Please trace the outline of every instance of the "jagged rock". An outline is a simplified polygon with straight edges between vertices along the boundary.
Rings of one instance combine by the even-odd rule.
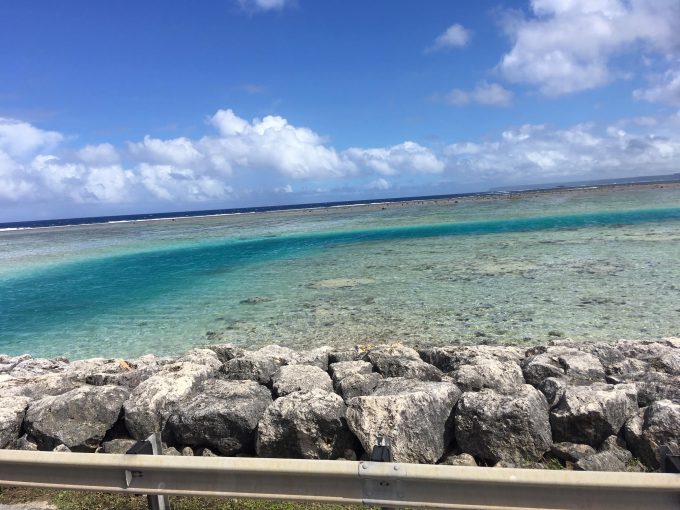
[[[646,408],[640,410],[625,423],[624,430],[626,441],[632,453],[641,460],[644,465],[657,470],[660,466],[660,459],[658,449],[661,445],[668,445],[673,451],[680,451],[680,404],[663,400],[655,402]]]
[[[477,464],[473,456],[466,453],[460,454],[450,454],[446,456],[439,461],[439,464],[443,465],[460,466],[467,466],[476,467]]]
[[[399,378],[381,380],[372,395],[352,398],[348,402],[347,419],[350,428],[360,441],[365,451],[370,452],[380,436],[388,437],[392,440],[394,461],[399,462],[435,463],[445,452],[452,439],[452,423],[453,409],[461,394],[460,390],[453,384],[448,382],[428,382]]]
[[[71,451],[72,450],[63,444],[58,444],[53,450],[53,452],[70,453]]]
[[[184,456],[194,456],[194,452],[193,452],[192,448],[188,447],[184,447],[181,451],[181,455]]]
[[[349,375],[362,374],[369,374],[373,372],[373,366],[370,362],[358,360],[360,361],[348,361],[332,363],[329,368],[334,384],[336,384]]]
[[[673,343],[621,340],[614,345],[627,357],[647,362],[653,370],[666,373],[670,375],[680,376],[680,348],[674,347]]]
[[[621,446],[616,436],[610,436],[602,445],[598,452],[578,459],[574,464],[573,469],[587,471],[625,471],[627,463],[632,459],[631,453]]]
[[[205,348],[196,348],[190,350],[178,359],[176,363],[191,363],[208,367],[214,371],[218,370],[222,367],[222,363],[215,351]]]
[[[609,435],[616,435],[626,420],[637,411],[637,392],[635,386],[631,384],[624,384],[613,386],[602,383],[598,383],[592,386],[568,386],[560,400],[550,413],[550,422],[552,427],[553,437],[557,442],[571,442],[587,444],[597,448]]]
[[[525,384],[516,395],[504,395],[488,388],[477,393],[464,393],[457,405],[455,417],[455,435],[458,445],[464,452],[469,453],[491,464],[503,461],[518,463],[528,460],[538,459],[550,448],[552,441],[548,413],[549,409],[545,397],[537,389]]]
[[[258,426],[256,445],[257,455],[263,457],[304,458],[313,459],[335,459],[344,455],[345,450],[354,448],[355,440],[347,427],[345,418],[346,406],[338,395],[317,389],[307,392],[297,392],[278,399],[266,410]]]
[[[365,359],[373,364],[379,373],[386,377],[402,377],[427,381],[441,381],[442,373],[435,367],[423,361],[414,349],[402,346],[379,346],[368,351],[365,356]]]
[[[209,447],[224,455],[232,455],[243,452],[250,452],[254,451],[255,430],[265,410],[273,402],[268,389],[253,381],[228,381],[216,379],[205,382],[200,393],[188,395],[179,401],[175,411],[168,419],[163,436],[164,440],[170,443],[195,447]]]
[[[102,452],[108,454],[124,454],[138,442],[133,439],[124,439],[120,438],[118,439],[113,439],[102,443]]]
[[[199,391],[202,383],[209,378],[215,376],[217,371],[210,366],[178,362],[166,366],[157,374],[144,381],[132,391],[129,398],[124,404],[126,428],[135,439],[145,439],[154,432],[161,432],[168,418],[176,407],[178,402]]]
[[[130,393],[120,386],[85,386],[73,390],[62,395],[46,397],[30,404],[26,413],[24,423],[27,433],[35,439],[41,450],[52,450],[61,443],[75,451],[94,451],[102,441],[107,431],[112,428],[120,416],[123,403]]]
[[[551,377],[564,379],[572,385],[583,385],[595,382],[604,382],[605,372],[601,362],[595,355],[572,348],[560,346],[548,347],[545,351],[530,356],[522,362],[522,370],[527,383],[538,387],[544,379]]]
[[[28,377],[12,377],[0,382],[0,398],[7,397],[24,396],[33,400],[42,398],[46,396],[53,396],[63,394],[82,385],[62,374],[56,373]]]
[[[323,370],[317,366],[311,365],[287,365],[280,368],[272,377],[273,389],[277,398],[284,396],[297,391],[310,391],[314,389],[319,389],[333,393],[333,385],[330,376]]]
[[[173,447],[166,447],[162,449],[162,454],[166,456],[182,456],[182,454],[180,451]]]
[[[487,388],[495,390],[500,393],[511,394],[517,392],[525,383],[522,372],[518,364],[514,362],[501,361],[494,357],[485,357],[479,356],[472,359],[469,364],[461,365],[455,370],[448,374],[463,392],[472,391],[477,391]]]
[[[35,443],[29,440],[27,434],[24,435],[10,442],[5,448],[11,450],[32,451],[37,451],[38,447]]]
[[[296,359],[296,353],[288,348],[282,347],[275,345],[271,345],[262,348],[256,351],[251,351],[245,352],[242,356],[233,359],[224,364],[222,371],[225,378],[233,380],[252,380],[267,385],[271,383],[271,379],[280,367],[289,364],[291,361]]]
[[[680,404],[680,376],[675,376],[660,372],[649,370],[648,371],[634,374],[630,374],[620,380],[623,382],[632,382],[636,385],[638,392],[638,406],[645,407],[659,400],[668,400]]]
[[[589,445],[566,442],[560,442],[552,445],[550,452],[553,456],[562,461],[566,461],[574,463],[583,458],[591,456],[597,453],[595,449]]]
[[[487,358],[493,357],[502,362],[506,362],[519,363],[524,357],[524,353],[521,349],[511,346],[495,346],[480,345],[478,346],[468,346],[434,347],[422,349],[419,352],[421,359],[428,363],[433,365],[443,372],[451,372],[456,370],[462,365],[467,365],[473,363],[473,360],[478,357]]]
[[[346,402],[352,397],[368,395],[373,392],[382,376],[376,372],[373,372],[373,365],[365,361],[347,361],[334,363],[329,366],[330,371],[332,375],[335,389],[343,398]]]
[[[290,362],[291,364],[308,365],[317,367],[327,372],[329,368],[329,354],[333,351],[331,347],[327,346],[323,346],[313,349],[297,353],[297,356]]]
[[[561,379],[551,377],[547,377],[538,385],[537,389],[543,393],[550,407],[554,407],[561,399],[567,387],[567,385],[565,381]]]
[[[357,361],[361,359],[365,353],[358,348],[356,346],[355,348],[341,351],[333,351],[329,353],[329,365],[334,363],[352,361]]]
[[[218,456],[214,453],[208,448],[203,448],[200,453],[200,456],[205,457],[216,457]]]
[[[372,393],[383,378],[381,375],[376,372],[372,372],[367,374],[358,373],[350,375],[340,380],[336,387],[336,391],[341,395],[346,402],[355,397],[369,395]]]
[[[5,447],[10,443],[18,439],[20,435],[21,427],[30,399],[25,397],[6,397],[0,399],[0,449]]]
[[[222,344],[208,345],[206,348],[211,350],[216,353],[218,358],[222,363],[226,363],[232,359],[237,358],[241,356],[246,352],[241,348],[230,343]]]

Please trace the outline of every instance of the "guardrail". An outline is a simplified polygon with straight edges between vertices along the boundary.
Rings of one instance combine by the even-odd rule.
[[[654,473],[613,473],[442,466],[395,463],[246,458],[192,457],[8,451],[0,449],[0,485],[155,495],[188,495],[374,505],[378,506],[465,509],[621,509],[680,509],[680,476],[676,474]]]

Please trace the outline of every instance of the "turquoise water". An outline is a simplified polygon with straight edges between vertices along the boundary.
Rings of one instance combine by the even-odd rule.
[[[536,343],[563,336],[586,339],[651,338],[680,335],[680,189],[669,187],[580,191],[417,204],[396,204],[386,209],[363,207],[185,219],[0,232],[0,352],[69,357],[111,356],[128,357],[145,353],[176,354],[193,346],[218,341],[231,341],[250,347],[274,342],[295,347],[390,342],[414,344],[485,343]]]

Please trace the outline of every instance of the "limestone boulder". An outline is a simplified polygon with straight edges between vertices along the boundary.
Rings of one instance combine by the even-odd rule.
[[[131,393],[129,399],[124,403],[125,423],[127,428],[132,437],[139,440],[145,439],[153,433],[161,432],[167,420],[177,407],[178,403],[190,396],[199,392],[203,383],[217,374],[217,370],[210,366],[196,364],[188,362],[179,362],[164,366],[160,372],[142,382]]]
[[[225,379],[236,380],[252,380],[262,384],[269,385],[272,381],[272,377],[282,366],[290,364],[297,357],[297,353],[291,349],[274,345],[270,345],[255,351],[246,351],[242,356],[232,359],[224,364],[221,370]]]
[[[264,412],[272,403],[270,391],[265,387],[253,381],[235,381],[212,379],[204,383],[199,393],[189,395],[179,401],[175,411],[171,414],[163,431],[163,439],[172,445],[209,448],[224,455],[231,455],[254,452],[255,430]]]
[[[277,398],[299,391],[310,391],[314,389],[319,389],[333,393],[333,385],[330,377],[327,372],[314,365],[284,365],[272,376],[272,380],[274,393]]]
[[[337,394],[317,389],[307,392],[296,392],[280,398],[267,408],[258,425],[256,443],[257,456],[266,457],[320,459],[335,459],[344,457],[348,450],[354,450],[356,441],[348,428],[345,415],[346,407],[341,397]]]
[[[372,395],[352,398],[348,401],[347,420],[350,428],[359,440],[366,452],[371,452],[379,437],[388,437],[392,440],[393,457],[396,462],[435,463],[443,456],[453,437],[452,430],[453,409],[461,394],[460,390],[451,382],[427,382],[402,378],[388,378],[380,381]]]
[[[525,383],[523,375],[519,365],[512,361],[502,361],[495,357],[478,356],[471,359],[468,364],[459,365],[457,369],[448,374],[463,392],[478,391],[487,388],[505,394],[511,394],[520,390]]]
[[[557,405],[551,410],[550,419],[554,441],[559,442],[570,442],[587,444],[598,448],[607,437],[617,434],[627,419],[637,411],[637,391],[635,385],[630,384],[612,385],[599,383],[592,386],[568,386]]]
[[[368,351],[365,356],[366,360],[373,364],[377,371],[385,377],[402,377],[427,381],[441,381],[442,375],[441,371],[421,359],[417,351],[411,348],[402,346],[379,346]]]
[[[519,363],[525,356],[524,351],[516,347],[512,346],[479,345],[477,346],[456,346],[434,347],[422,349],[418,351],[421,358],[426,362],[433,365],[445,373],[451,372],[456,370],[462,365],[472,364],[473,360],[478,357],[487,358],[495,358],[502,362],[508,362]]]
[[[525,385],[514,395],[505,395],[490,389],[474,392],[464,393],[457,405],[455,416],[455,437],[460,449],[490,464],[495,464],[501,461],[516,464],[541,458],[543,454],[549,450],[552,444],[547,402],[544,395],[530,385]]]
[[[571,385],[584,385],[596,382],[604,382],[605,378],[604,368],[600,360],[594,355],[574,348],[558,346],[552,346],[528,357],[522,362],[522,370],[527,383],[538,387],[544,379],[550,377],[564,379]]]
[[[651,469],[658,469],[660,465],[660,458],[658,450],[661,445],[667,445],[674,451],[680,451],[680,404],[665,400],[652,403],[647,407],[640,410],[626,422],[624,429],[625,439],[632,453]]]
[[[123,404],[129,394],[128,390],[119,386],[83,386],[61,395],[46,397],[30,404],[25,416],[24,423],[28,435],[34,439],[41,450],[52,450],[62,443],[73,451],[90,452],[96,450],[109,430],[115,425],[121,415]]]
[[[355,361],[336,362],[330,365],[329,369],[331,373],[334,387],[336,392],[340,394],[346,402],[350,399],[359,396],[369,395],[374,391],[378,383],[383,377],[378,373],[373,371],[373,365],[368,362],[359,360]]]
[[[0,399],[0,449],[5,447],[13,441],[17,440],[19,437],[26,410],[30,401],[28,397],[5,397]]]

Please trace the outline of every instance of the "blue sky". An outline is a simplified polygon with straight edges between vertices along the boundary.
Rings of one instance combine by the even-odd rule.
[[[0,221],[72,216],[228,207],[483,190],[493,186],[680,172],[680,5],[677,0],[373,1],[251,0],[114,2],[24,0],[0,4]]]

